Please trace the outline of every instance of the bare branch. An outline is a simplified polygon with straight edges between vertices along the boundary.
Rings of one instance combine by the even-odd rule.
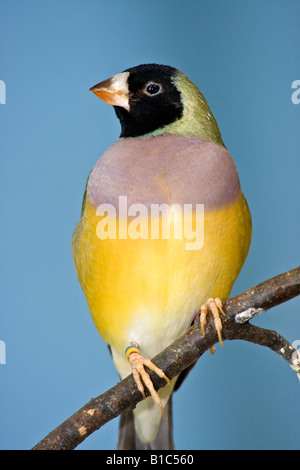
[[[300,267],[268,280],[238,296],[229,299],[223,306],[227,316],[223,321],[222,335],[224,340],[233,340],[238,339],[255,343],[270,348],[287,361],[300,378],[300,354],[290,343],[276,332],[258,327],[248,323],[248,320],[261,313],[300,294]],[[131,375],[122,381],[99,397],[91,399],[87,404],[59,426],[35,446],[32,450],[68,450],[73,449],[92,433],[127,409],[133,409],[142,398]],[[193,364],[205,352],[218,341],[215,329],[209,320],[207,324],[205,336],[202,338],[198,320],[189,331],[152,360],[157,366],[163,369],[168,377],[172,378]],[[158,389],[165,385],[165,381],[150,373],[154,386]]]

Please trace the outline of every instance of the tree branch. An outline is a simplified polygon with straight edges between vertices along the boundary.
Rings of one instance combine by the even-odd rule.
[[[300,266],[290,271],[268,280],[245,292],[226,301],[223,306],[226,316],[222,321],[223,325],[222,336],[224,340],[233,340],[238,339],[255,343],[270,348],[286,360],[297,373],[300,380],[300,353],[289,342],[276,332],[258,327],[248,323],[253,317],[300,294]],[[73,449],[92,433],[126,410],[134,408],[142,398],[131,375],[97,398],[91,399],[88,403],[59,426],[35,446],[32,450],[69,450]],[[211,321],[207,322],[205,336],[201,336],[199,321],[198,319],[189,331],[153,359],[154,363],[165,371],[166,375],[171,379],[194,363],[211,347],[218,341],[215,329]],[[150,372],[155,388],[159,389],[165,385],[165,381]]]

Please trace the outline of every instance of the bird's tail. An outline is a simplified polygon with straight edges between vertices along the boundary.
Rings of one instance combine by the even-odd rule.
[[[165,407],[165,410],[167,415],[167,419],[161,419],[157,435],[151,443],[145,443],[141,442],[136,433],[134,423],[134,416],[132,411],[128,411],[122,414],[120,420],[118,443],[117,450],[174,450],[173,433],[172,402],[172,395],[171,395]]]

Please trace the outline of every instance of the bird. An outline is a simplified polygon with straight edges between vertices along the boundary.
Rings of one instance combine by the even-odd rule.
[[[143,398],[133,411],[126,412],[121,416],[118,449],[174,449],[172,431],[172,394],[180,380],[176,377],[171,379],[150,360],[187,331],[196,317],[200,315],[201,331],[204,336],[207,316],[211,315],[222,347],[222,332],[223,302],[227,299],[245,261],[249,250],[252,229],[251,216],[247,202],[242,191],[236,166],[224,143],[216,120],[199,88],[182,72],[173,66],[150,63],[131,67],[93,86],[90,90],[103,101],[113,107],[121,127],[120,136],[101,156],[88,176],[84,194],[80,219],[75,228],[72,238],[72,251],[76,271],[96,328],[108,346],[115,366],[121,379],[131,374]],[[165,380],[165,386],[156,392],[148,372],[148,368]],[[151,394],[146,398],[145,389]]]

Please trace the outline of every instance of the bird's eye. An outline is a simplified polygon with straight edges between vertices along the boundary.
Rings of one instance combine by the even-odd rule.
[[[145,88],[146,94],[153,96],[154,95],[158,94],[161,90],[161,86],[155,83],[148,83]]]

